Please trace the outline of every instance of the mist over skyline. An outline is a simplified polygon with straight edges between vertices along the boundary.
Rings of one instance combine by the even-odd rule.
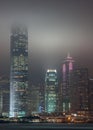
[[[19,23],[24,24],[27,26],[28,30],[28,37],[29,59],[29,66],[30,74],[32,79],[30,80],[35,80],[36,78],[39,83],[41,81],[43,76],[42,75],[46,70],[48,68],[54,68],[60,71],[62,66],[62,63],[68,52],[69,52],[78,65],[81,65],[88,68],[89,69],[89,73],[93,78],[93,57],[92,59],[93,53],[93,1],[91,0],[19,0],[13,1],[15,0],[6,0],[8,1],[1,0],[0,3],[0,75],[4,74],[9,75],[10,67],[10,41],[11,29],[12,25],[19,24]]]

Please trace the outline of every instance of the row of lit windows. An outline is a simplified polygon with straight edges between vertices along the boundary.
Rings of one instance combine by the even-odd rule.
[[[26,64],[27,60],[27,57],[25,57],[21,54],[20,56],[14,56],[13,60],[13,64],[16,66],[17,65],[22,65]]]

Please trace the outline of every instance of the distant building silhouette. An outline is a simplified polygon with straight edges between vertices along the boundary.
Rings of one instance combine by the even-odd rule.
[[[93,79],[91,77],[89,80],[89,105],[90,115],[92,115],[93,117]]]
[[[9,86],[10,88],[9,83],[9,78],[4,76],[3,78],[3,75],[0,79],[0,117],[1,115],[4,116],[9,116],[9,112],[10,100],[9,101],[10,97],[10,90]]]
[[[72,109],[73,111],[82,112],[84,113],[89,110],[89,80],[88,73],[88,69],[84,67],[79,67],[75,70],[74,75],[74,89],[73,94],[74,92],[73,96],[72,105]]]
[[[30,104],[29,109],[30,107],[30,113],[38,113],[39,111],[39,103],[40,99],[39,94],[39,86],[31,85],[30,90],[30,94],[29,92],[30,98]]]

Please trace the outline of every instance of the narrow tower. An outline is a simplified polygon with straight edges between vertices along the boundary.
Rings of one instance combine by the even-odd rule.
[[[52,112],[56,112],[58,108],[58,86],[57,71],[55,70],[49,70],[51,69],[47,70],[45,78],[45,112],[51,113]]]

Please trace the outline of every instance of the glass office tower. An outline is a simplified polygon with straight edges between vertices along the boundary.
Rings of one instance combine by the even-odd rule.
[[[74,75],[75,81],[74,79],[75,92],[73,100],[73,106],[72,107],[74,108],[72,109],[80,112],[84,112],[89,110],[89,81],[88,68],[84,67],[78,67],[75,71]]]
[[[62,67],[62,109],[64,113],[68,113],[71,112],[72,99],[73,91],[74,85],[73,87],[74,76],[73,78],[74,66],[74,61],[72,57],[71,57],[69,53],[68,55],[64,61]]]
[[[11,59],[10,82],[10,117],[19,117],[26,116],[27,114],[27,104],[28,88],[28,37],[27,28],[21,25],[22,26],[15,26],[12,28],[10,41],[11,41],[10,57]]]
[[[58,86],[57,71],[55,70],[47,70],[45,78],[45,112],[51,113],[52,112],[56,112],[58,107]]]

